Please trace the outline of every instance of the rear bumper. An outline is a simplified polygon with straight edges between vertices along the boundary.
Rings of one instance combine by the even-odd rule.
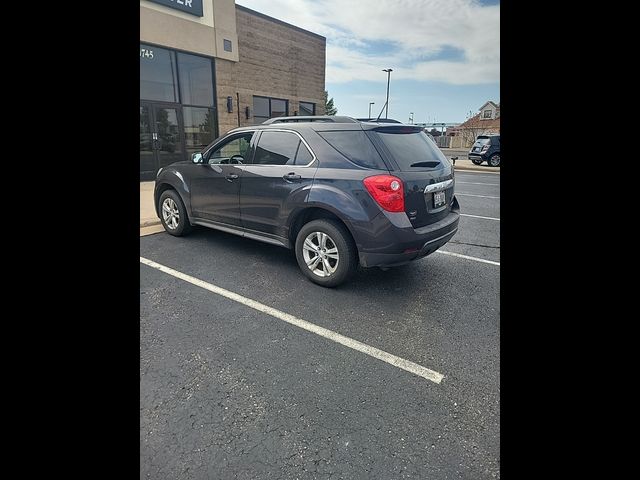
[[[457,233],[459,220],[459,207],[455,199],[455,206],[447,216],[436,223],[415,229],[411,228],[395,228],[395,240],[393,246],[385,251],[359,251],[360,263],[363,267],[385,266],[394,266],[401,265],[426,256],[432,253],[445,244]]]
[[[472,153],[468,153],[468,157],[470,160],[473,159],[479,159],[485,161],[488,159],[487,155],[485,154]]]

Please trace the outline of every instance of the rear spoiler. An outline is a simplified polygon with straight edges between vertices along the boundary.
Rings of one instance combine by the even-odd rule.
[[[377,132],[384,133],[404,134],[417,133],[423,131],[423,127],[410,125],[388,125],[376,127],[370,130]]]

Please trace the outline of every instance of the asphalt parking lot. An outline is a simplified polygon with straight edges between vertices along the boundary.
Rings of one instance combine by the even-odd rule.
[[[292,251],[209,229],[198,229],[183,239],[160,233],[140,238],[140,478],[281,479],[425,479],[500,479],[500,198],[500,174],[456,172],[456,190],[462,213],[458,234],[438,252],[405,266],[384,271],[362,268],[345,286],[327,290],[304,279]],[[434,380],[398,366],[416,364],[442,376]],[[338,334],[368,348],[363,351],[336,340]],[[309,321],[327,336],[299,327]],[[401,360],[384,360],[371,353],[381,351]],[[160,270],[153,262],[172,269],[170,274]]]

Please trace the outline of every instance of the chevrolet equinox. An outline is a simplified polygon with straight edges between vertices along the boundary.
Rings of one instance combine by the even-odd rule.
[[[190,161],[178,162],[162,168],[157,174],[154,193],[156,211],[166,231],[173,236],[186,235],[195,224],[292,249],[303,274],[318,285],[333,287],[345,281],[360,265],[364,267],[390,267],[404,264],[432,253],[451,239],[457,231],[459,219],[459,205],[454,193],[454,168],[419,126],[358,121],[349,117],[316,117],[279,117],[254,126],[237,128],[217,139],[201,152],[194,153]]]

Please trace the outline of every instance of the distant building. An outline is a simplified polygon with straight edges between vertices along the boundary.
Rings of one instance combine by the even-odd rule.
[[[479,112],[458,126],[453,128],[447,129],[447,135],[457,137],[453,142],[456,146],[451,148],[466,148],[471,146],[479,135],[494,134],[500,134],[500,104],[492,101],[488,101],[479,108]]]
[[[236,4],[234,0],[140,0],[140,180],[154,180],[158,169],[176,161],[188,160],[193,152],[199,152],[217,137],[236,127],[259,124],[272,117],[294,115],[324,115],[326,47],[325,37]]]

